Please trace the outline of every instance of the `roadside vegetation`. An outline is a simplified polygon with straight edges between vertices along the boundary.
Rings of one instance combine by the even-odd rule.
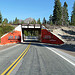
[[[4,34],[9,32],[13,30],[15,28],[9,24],[3,24],[1,25],[0,26],[0,43],[1,41],[1,36],[4,35]]]

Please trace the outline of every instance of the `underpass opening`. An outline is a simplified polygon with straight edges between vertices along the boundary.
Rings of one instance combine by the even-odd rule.
[[[41,25],[39,24],[23,24],[21,25],[22,31],[21,35],[22,33],[21,38],[21,42],[40,42],[41,38]]]

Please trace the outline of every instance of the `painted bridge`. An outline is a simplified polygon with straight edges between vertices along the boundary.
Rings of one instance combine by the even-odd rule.
[[[40,24],[22,24],[22,25],[19,25],[12,32],[10,32],[2,36],[1,38],[1,43],[3,45],[3,44],[9,44],[9,43],[21,43],[21,42],[26,42],[28,39],[31,39],[32,41],[35,41],[35,39],[39,42],[42,42],[42,43],[50,43],[50,44],[63,44],[64,43],[63,40],[59,38],[58,36],[55,35],[52,33],[44,25],[40,25]],[[35,39],[33,39],[32,37],[35,37]],[[33,39],[33,40],[32,39]],[[29,40],[30,41],[30,40]]]

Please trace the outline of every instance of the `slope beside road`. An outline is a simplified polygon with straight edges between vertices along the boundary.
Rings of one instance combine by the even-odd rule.
[[[22,44],[18,44],[18,45],[8,49],[9,50],[1,51],[0,54],[0,74],[1,74],[13,63],[26,48],[29,50],[27,52],[24,56],[15,67],[13,66],[11,69],[10,67],[10,71],[12,68],[13,70],[11,72],[10,75],[75,75],[75,66],[74,66],[62,58],[58,55],[51,51],[52,50],[54,49],[51,47],[47,47],[51,49],[51,50],[48,49],[42,45],[38,43],[31,43],[30,47],[29,48],[29,49],[26,47],[28,47],[29,43],[24,43]],[[73,62],[74,63],[75,65],[75,62]],[[67,56],[66,58],[68,58]],[[13,68],[13,67],[15,68],[14,69]]]

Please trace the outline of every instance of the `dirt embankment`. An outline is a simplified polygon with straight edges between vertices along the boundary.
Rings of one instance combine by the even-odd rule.
[[[56,48],[57,48],[57,49],[69,54],[73,56],[75,56],[75,26],[67,26],[69,27],[65,26],[49,26],[49,24],[47,28],[51,31],[51,32],[55,34],[63,40],[65,41],[65,44],[60,46],[52,46]]]

